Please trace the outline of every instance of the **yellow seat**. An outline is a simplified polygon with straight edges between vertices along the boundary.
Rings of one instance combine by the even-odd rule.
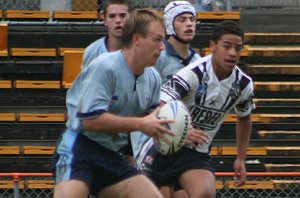
[[[237,189],[235,188],[244,189],[274,189],[274,183],[271,181],[246,181],[246,182],[243,186],[239,187],[236,187],[235,185],[235,181],[230,180],[228,181],[227,181],[225,185],[227,187],[225,188],[232,189]]]
[[[67,89],[70,88],[73,82],[80,71],[81,69],[82,60],[83,56],[83,51],[65,51],[64,55],[63,74],[63,84],[62,82],[63,87]]]
[[[0,121],[3,122],[12,122],[16,121],[16,114],[14,113],[0,113]]]
[[[53,11],[53,16],[54,20],[98,20],[98,15],[97,11],[66,11],[57,10]]]
[[[0,42],[0,57],[3,56],[8,56],[8,25],[6,24],[0,24],[0,39],[1,37]]]
[[[299,189],[300,184],[300,180],[270,180],[273,182],[274,186],[275,189],[286,190],[290,191],[292,189]]]
[[[248,48],[249,47],[245,46],[244,47],[242,50],[241,55],[242,57],[246,57],[250,55],[249,54]],[[202,56],[205,56],[211,54],[211,50],[208,46],[207,48],[204,48],[202,54],[201,52]]]
[[[65,52],[68,51],[73,51],[78,52],[76,51],[84,53],[85,48],[60,48],[58,49],[59,55],[60,56],[64,56]]]
[[[55,185],[55,184],[54,180],[28,180],[27,183],[27,188],[34,189],[53,189]]]
[[[255,90],[270,91],[300,91],[300,82],[278,82],[272,81],[264,82],[260,81],[262,82],[255,81],[257,82],[254,82],[254,88]]]
[[[224,12],[218,11],[203,12],[199,11],[201,12],[197,12],[197,19],[201,21],[202,20],[240,20],[240,12],[238,11],[222,11]]]
[[[260,57],[289,57],[291,58],[300,56],[300,47],[298,46],[250,46],[248,47],[249,55],[249,56]]]
[[[10,80],[0,80],[0,89],[8,89],[12,88],[12,81]]]
[[[14,81],[14,87],[17,88],[34,89],[59,89],[61,88],[60,81],[50,81],[32,80],[18,80]]]
[[[20,154],[20,147],[18,146],[0,146],[0,154],[3,155],[16,155]]]
[[[14,189],[15,185],[14,187],[14,181],[12,180],[0,180],[0,189]],[[18,185],[19,189],[23,189],[25,188],[25,184],[23,180],[19,181],[18,180]]]
[[[23,146],[23,154],[32,155],[52,155],[54,153],[55,149],[55,147],[53,146]]]
[[[247,150],[247,155],[249,155],[262,156],[267,155],[267,149],[264,147],[248,147]],[[237,155],[237,147],[225,146],[224,147],[220,147],[219,154],[222,155]]]
[[[19,113],[19,121],[24,122],[64,122],[65,120],[65,114],[63,113]]]
[[[48,20],[50,17],[50,11],[45,10],[41,11],[43,10],[6,10],[6,19],[43,19]]]
[[[57,53],[55,48],[11,48],[10,51],[11,56],[33,56],[48,57],[52,57],[56,56]]]

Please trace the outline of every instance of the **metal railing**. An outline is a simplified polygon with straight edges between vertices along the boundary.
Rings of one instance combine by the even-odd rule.
[[[293,198],[300,197],[300,172],[250,172],[247,174],[248,180],[244,186],[238,188],[233,185],[233,179],[234,173],[230,172],[217,172],[216,175],[217,198],[233,198],[237,197],[264,198],[270,198],[274,197],[279,198],[283,197]],[[41,187],[29,185],[33,181],[53,181],[54,179],[51,173],[0,173],[0,197],[11,198],[49,198],[53,197],[53,192],[54,182],[50,184]],[[12,185],[6,185],[11,182]],[[93,196],[89,197],[93,198]]]

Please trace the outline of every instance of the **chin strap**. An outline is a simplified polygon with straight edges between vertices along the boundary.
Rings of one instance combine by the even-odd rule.
[[[176,40],[184,44],[189,44],[189,42],[185,41],[184,41],[181,39],[176,35],[172,35]]]

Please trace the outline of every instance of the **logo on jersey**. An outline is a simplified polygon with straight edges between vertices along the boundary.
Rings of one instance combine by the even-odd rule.
[[[211,130],[217,127],[219,122],[222,120],[225,115],[225,111],[221,111],[214,109],[212,109],[197,105],[195,105],[191,108],[190,113],[192,120],[193,126],[198,127],[202,129]]]
[[[234,82],[232,85],[231,90],[230,88],[229,96],[234,100],[235,100],[241,95],[240,84],[238,82]]]
[[[112,100],[116,101],[120,99],[117,97],[119,96],[115,95],[113,97],[112,95]]]

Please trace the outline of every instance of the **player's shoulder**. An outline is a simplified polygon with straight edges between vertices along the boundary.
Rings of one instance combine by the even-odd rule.
[[[100,70],[103,72],[106,71],[114,71],[119,68],[115,68],[120,64],[115,64],[121,61],[119,61],[119,60],[122,55],[121,54],[120,50],[117,50],[119,51],[103,53],[98,56],[94,59],[92,61],[89,66],[90,68]]]
[[[93,42],[91,44],[87,46],[87,49],[90,49],[96,47],[94,46],[98,46],[105,45],[105,37],[101,37],[103,38],[100,38]]]
[[[153,67],[148,67],[144,69],[144,73],[151,78],[160,79],[160,75],[158,71]]]
[[[185,66],[185,70],[198,70],[202,72],[202,71],[207,69],[207,68],[211,66],[211,55],[207,55],[209,56],[200,57],[196,60],[192,62],[186,67]]]

